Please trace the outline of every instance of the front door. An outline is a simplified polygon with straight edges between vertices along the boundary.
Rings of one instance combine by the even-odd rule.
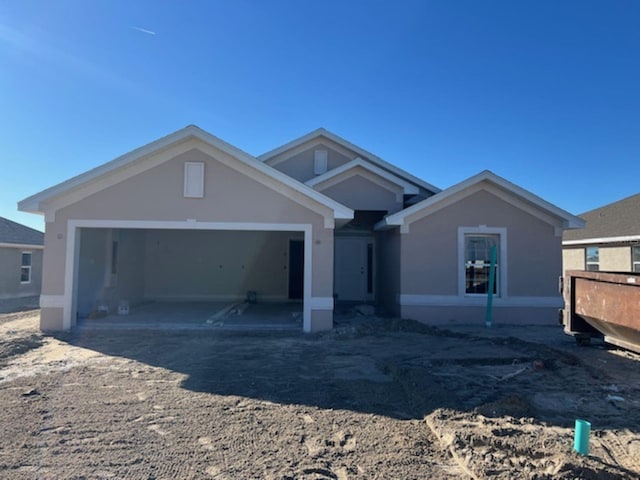
[[[353,301],[362,302],[373,299],[373,240],[369,237],[335,237],[334,286],[338,301]]]

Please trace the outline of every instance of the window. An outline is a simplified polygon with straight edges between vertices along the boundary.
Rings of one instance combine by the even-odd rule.
[[[498,285],[500,249],[500,235],[490,234],[465,234],[464,239],[465,294],[487,294],[489,291],[489,281],[491,258],[491,251],[495,247],[496,255],[495,277],[493,288],[493,294],[498,294]]]
[[[326,172],[328,167],[328,151],[324,150],[314,150],[314,174],[318,175],[322,174]]]
[[[204,194],[204,162],[185,162],[184,173],[184,198],[203,198]]]
[[[20,280],[21,284],[28,284],[31,282],[32,252],[22,252],[21,259],[21,265]]]
[[[586,271],[599,271],[599,247],[595,246],[587,247],[585,252],[586,260]]]
[[[633,272],[637,272],[640,273],[640,246],[632,246],[632,268]]]

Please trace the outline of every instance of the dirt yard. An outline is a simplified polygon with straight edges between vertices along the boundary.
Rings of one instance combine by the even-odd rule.
[[[55,338],[38,334],[38,311],[0,315],[0,479],[435,479],[621,479],[640,477],[640,355],[601,346],[579,347],[557,327],[514,327],[435,329],[407,321],[356,318],[341,321],[333,332],[311,335],[288,332],[267,332],[86,330]],[[582,457],[572,452],[574,419],[583,417],[592,423],[590,457]]]

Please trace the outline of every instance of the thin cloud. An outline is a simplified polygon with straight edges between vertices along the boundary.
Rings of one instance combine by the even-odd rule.
[[[156,35],[156,32],[146,29],[134,26],[130,26],[131,29],[144,33],[150,35]]]

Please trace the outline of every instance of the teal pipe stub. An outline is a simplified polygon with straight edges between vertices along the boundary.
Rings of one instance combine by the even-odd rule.
[[[576,451],[581,455],[587,456],[589,452],[589,440],[591,425],[587,420],[576,419],[575,422],[574,449]]]

